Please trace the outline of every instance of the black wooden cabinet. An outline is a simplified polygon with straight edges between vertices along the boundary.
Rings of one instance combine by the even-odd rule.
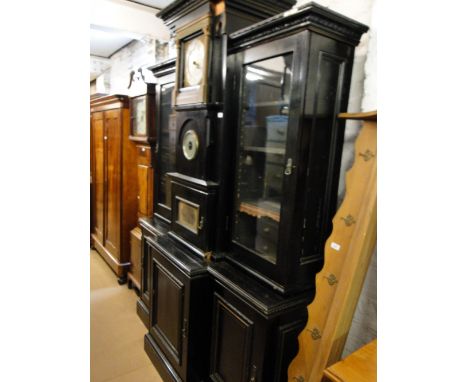
[[[215,382],[278,382],[287,380],[287,368],[298,350],[297,337],[307,321],[307,312],[305,307],[312,299],[312,291],[289,297],[280,296],[258,281],[225,262],[209,265],[209,270],[215,281],[213,297],[212,340],[210,359],[210,379]]]
[[[313,299],[315,274],[322,265],[325,240],[331,229],[331,220],[335,209],[344,127],[335,117],[347,107],[354,50],[367,27],[314,3],[262,20],[290,7],[294,1],[240,1],[176,0],[158,14],[175,35],[178,52],[176,71],[164,75],[171,85],[165,89],[157,86],[156,93],[169,95],[172,85],[174,106],[160,122],[157,139],[154,219],[142,219],[145,282],[142,300],[149,315],[149,331],[145,338],[145,349],[164,381],[281,382],[287,380],[287,367],[298,350],[297,337],[307,321],[307,305]]]
[[[228,69],[231,73],[226,103],[229,107],[226,113],[229,128],[237,132],[233,174],[233,206],[231,220],[231,247],[228,254],[229,259],[283,294],[287,294],[313,287],[313,275],[322,267],[324,243],[331,230],[331,220],[335,209],[344,130],[344,122],[337,121],[336,114],[346,110],[351,77],[354,48],[366,27],[312,3],[286,16],[276,16],[230,35]]]
[[[210,317],[206,313],[211,311],[211,299],[207,298],[211,292],[209,275],[206,266],[202,260],[189,254],[169,237],[148,237],[147,241],[151,260],[150,317],[150,325],[149,332],[145,337],[145,348],[152,361],[161,373],[171,381],[199,381],[206,380],[208,373],[208,359],[210,331]]]

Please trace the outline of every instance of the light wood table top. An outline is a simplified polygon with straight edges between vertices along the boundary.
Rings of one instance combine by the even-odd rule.
[[[377,341],[376,339],[348,356],[344,359],[330,366],[324,370],[324,380],[334,382],[377,382]]]

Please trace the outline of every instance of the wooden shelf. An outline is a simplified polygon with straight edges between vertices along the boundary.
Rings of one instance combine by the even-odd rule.
[[[286,151],[286,150],[287,149],[278,147],[279,148],[273,147],[253,146],[246,146],[242,147],[243,152],[244,151],[259,152],[270,154],[285,155]]]
[[[377,352],[377,340],[374,340],[363,347],[337,363],[324,370],[324,380],[332,382],[377,382],[377,366],[376,362]]]
[[[290,102],[288,101],[270,101],[266,102],[261,102],[250,104],[244,104],[244,108],[249,109],[257,107],[273,107],[278,106],[282,107],[285,106],[289,106]]]
[[[266,200],[252,200],[240,203],[239,211],[258,218],[261,217],[268,217],[277,222],[281,221],[280,220],[280,208],[281,206],[279,202],[275,202]]]

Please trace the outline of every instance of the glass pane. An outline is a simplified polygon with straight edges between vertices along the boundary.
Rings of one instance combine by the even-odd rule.
[[[276,264],[278,236],[282,195],[283,176],[286,163],[285,156],[291,86],[291,74],[292,54],[288,54],[244,66],[242,92],[242,108],[239,138],[239,149],[236,167],[234,241],[259,256]]]
[[[147,134],[146,117],[146,96],[144,96],[133,99],[132,111],[133,115],[133,131],[132,135],[137,136],[144,136]]]
[[[158,164],[158,170],[162,174],[159,187],[158,188],[158,203],[161,203],[169,207],[171,206],[171,184],[167,173],[175,171],[175,158],[176,136],[176,127],[174,122],[174,118],[171,117],[172,111],[172,94],[174,87],[174,83],[162,85],[160,96],[160,120],[159,141],[160,161]]]

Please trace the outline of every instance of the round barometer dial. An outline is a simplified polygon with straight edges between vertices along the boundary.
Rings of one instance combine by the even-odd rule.
[[[187,160],[191,160],[195,158],[197,154],[199,146],[199,140],[197,135],[195,131],[193,130],[187,130],[183,136],[182,143],[182,148],[184,156]]]
[[[185,50],[184,65],[184,87],[200,85],[203,77],[205,52],[205,47],[202,40],[202,36],[190,40],[186,44]]]

